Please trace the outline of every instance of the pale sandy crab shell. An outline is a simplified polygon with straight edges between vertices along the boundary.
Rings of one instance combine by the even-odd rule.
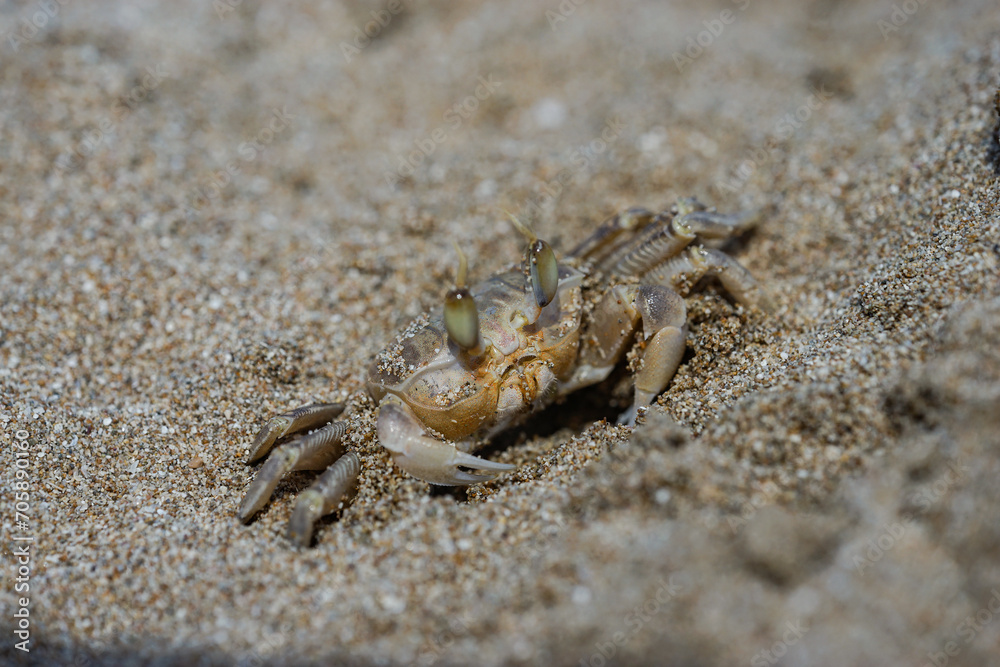
[[[490,342],[490,352],[476,360],[463,353],[447,336],[440,309],[410,326],[376,358],[369,370],[368,390],[377,401],[389,393],[395,394],[408,405],[426,426],[450,440],[461,440],[481,431],[491,430],[498,426],[497,406],[502,386],[513,372],[523,377],[526,403],[533,404],[539,398],[531,390],[531,364],[545,364],[558,379],[565,379],[572,373],[578,348],[581,313],[580,272],[570,267],[560,267],[560,289],[556,298],[540,312],[535,323],[511,327],[511,315],[525,306],[524,278],[519,268],[513,268],[480,284],[474,294],[481,311],[480,320],[484,339]]]

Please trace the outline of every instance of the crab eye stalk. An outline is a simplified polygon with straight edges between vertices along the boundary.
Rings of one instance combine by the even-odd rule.
[[[529,286],[540,308],[545,307],[555,298],[558,286],[558,263],[554,253],[549,244],[538,238],[531,229],[521,222],[512,213],[507,213],[517,231],[527,238],[529,245],[525,253],[522,268],[527,275]]]
[[[449,338],[462,349],[473,354],[479,354],[482,350],[478,313],[474,299],[466,286],[467,268],[467,259],[456,243],[454,246],[459,259],[459,265],[456,277],[456,287],[446,294],[444,309],[444,322]]]
[[[468,289],[464,287],[460,287],[451,290],[446,294],[444,310],[444,321],[447,332],[451,340],[464,350],[474,352],[481,348],[481,343],[478,313],[474,299]]]
[[[555,254],[549,245],[544,240],[535,240],[530,246],[527,253],[529,279],[534,296],[539,307],[545,307],[555,298],[558,286],[558,265]]]

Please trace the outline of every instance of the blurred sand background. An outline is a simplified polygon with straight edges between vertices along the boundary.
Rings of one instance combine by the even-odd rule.
[[[0,455],[3,579],[0,595],[0,659],[6,664],[332,664],[773,665],[994,665],[1000,652],[1000,236],[996,94],[1000,64],[1000,6],[993,0],[654,2],[401,2],[298,2],[66,2],[0,2]],[[468,492],[442,492],[399,474],[372,439],[372,408],[358,399],[368,361],[409,319],[438,302],[454,271],[453,239],[469,254],[473,275],[480,278],[517,258],[521,244],[502,212],[520,212],[559,250],[567,250],[605,217],[632,204],[661,209],[690,194],[723,210],[762,209],[763,224],[729,249],[761,280],[776,307],[771,315],[737,308],[713,285],[690,298],[690,348],[673,383],[635,433],[613,423],[629,397],[626,377],[581,393],[501,440],[489,457],[519,464],[519,471]],[[367,466],[356,503],[319,527],[313,549],[294,550],[283,537],[292,502],[315,475],[293,474],[254,524],[241,526],[233,513],[256,469],[243,465],[249,440],[269,416],[305,402],[351,398],[358,401],[352,442]],[[30,654],[16,648],[16,538],[30,536]],[[27,525],[15,524],[18,442],[29,452]]]

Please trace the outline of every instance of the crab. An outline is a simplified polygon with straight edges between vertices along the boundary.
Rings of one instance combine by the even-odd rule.
[[[511,215],[512,223],[528,239],[522,261],[471,287],[466,285],[467,261],[459,249],[456,285],[446,294],[443,306],[416,319],[374,358],[367,375],[367,392],[377,404],[377,438],[396,466],[412,476],[436,485],[469,485],[487,481],[515,467],[475,456],[474,452],[496,434],[568,394],[606,379],[630,349],[634,347],[634,399],[618,421],[629,426],[664,390],[681,363],[687,330],[686,307],[681,294],[705,276],[714,276],[735,301],[750,306],[760,304],[761,293],[753,276],[733,258],[709,244],[739,235],[758,221],[753,213],[721,214],[692,199],[684,199],[661,213],[635,207],[611,217],[560,261],[549,245]],[[237,517],[246,524],[265,506],[283,475],[294,470],[326,470],[297,499],[288,527],[290,541],[308,547],[316,520],[342,507],[356,490],[362,462],[344,443],[349,421],[337,420],[346,404],[320,403],[301,407],[271,418],[252,442],[248,465],[268,456],[239,506]]]

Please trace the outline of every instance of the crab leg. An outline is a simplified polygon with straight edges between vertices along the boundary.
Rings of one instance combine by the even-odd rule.
[[[433,484],[444,485],[466,485],[490,480],[500,472],[513,470],[515,466],[482,459],[460,450],[452,443],[440,440],[430,435],[421,421],[414,415],[412,410],[397,397],[390,395],[385,398],[379,407],[378,428],[379,440],[383,447],[390,452],[396,465],[411,475]],[[471,473],[460,468],[467,468],[484,471],[484,475]]]
[[[307,435],[298,438],[279,448],[270,455],[249,488],[236,514],[242,522],[246,523],[266,504],[281,478],[286,474],[294,470],[313,470],[326,468],[330,463],[343,456],[345,449],[341,441],[349,423],[339,420]]]
[[[260,431],[251,447],[251,453],[247,461],[248,465],[262,458],[270,451],[276,441],[282,437],[318,427],[331,421],[343,411],[345,405],[325,403],[306,405],[273,417]]]
[[[357,491],[360,463],[357,455],[353,452],[347,452],[323,473],[316,482],[300,495],[296,503],[288,528],[289,540],[304,547],[308,546],[311,542],[314,524],[320,518],[342,507]]]
[[[682,322],[679,326],[675,323],[666,326],[658,331],[647,343],[642,356],[642,366],[635,372],[633,406],[619,417],[619,423],[634,425],[637,409],[649,406],[666,387],[678,369],[683,356],[686,344],[686,324]]]
[[[625,253],[619,256],[612,255],[609,259],[615,262],[610,265],[611,273],[623,276],[640,276],[667,258],[675,256],[686,248],[695,238],[695,234],[686,223],[687,216],[681,217],[673,217],[661,214],[655,218],[649,230],[640,235],[637,241],[631,244]]]
[[[569,256],[593,260],[601,259],[609,253],[615,241],[625,232],[629,232],[643,227],[653,220],[655,215],[652,211],[639,207],[635,207],[613,216],[603,223],[571,252]]]
[[[759,211],[746,211],[730,214],[725,214],[707,211],[694,211],[683,216],[683,221],[693,234],[702,239],[716,239],[720,240],[730,238],[739,234],[756,225],[760,218]]]
[[[678,255],[696,239],[723,240],[736,235],[756,224],[759,215],[755,212],[743,212],[732,214],[724,214],[698,209],[689,211],[687,207],[697,204],[681,202],[686,205],[675,215],[669,212],[658,214],[652,221],[635,239],[615,250],[601,262],[600,267],[620,276],[641,276],[665,260]]]
[[[623,423],[634,423],[636,410],[649,404],[666,386],[677,370],[685,348],[686,326],[686,309],[683,299],[671,288],[661,285],[620,285],[613,288],[595,308],[593,321],[590,327],[591,335],[582,342],[581,363],[571,379],[560,387],[560,393],[565,394],[580,387],[599,382],[606,378],[623,355],[632,338],[630,334],[641,319],[645,346],[641,366],[635,375],[635,395],[633,407],[621,416]]]
[[[706,275],[716,276],[724,287],[738,302],[748,305],[759,305],[767,308],[766,300],[751,273],[730,256],[718,250],[699,247],[692,247],[684,254],[666,261],[652,271],[647,275],[657,283],[678,287],[686,277],[692,285]]]

